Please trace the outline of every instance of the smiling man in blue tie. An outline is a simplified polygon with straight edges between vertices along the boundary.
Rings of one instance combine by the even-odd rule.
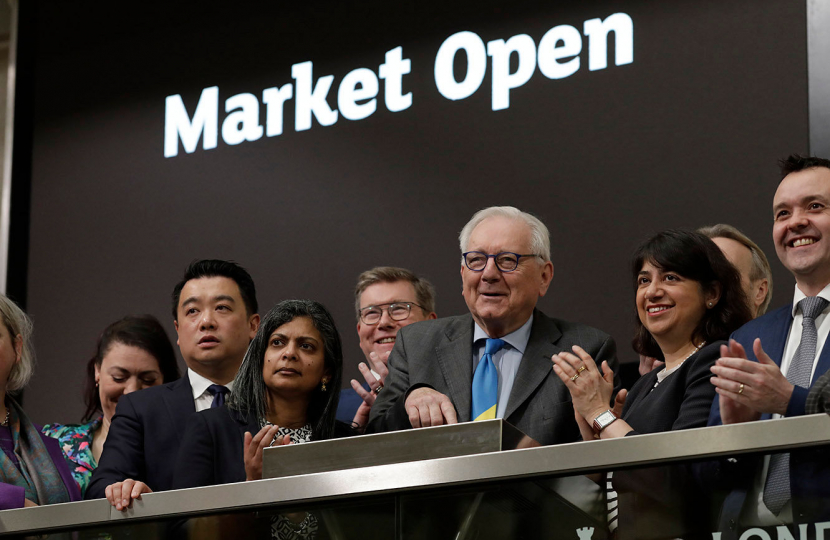
[[[548,229],[536,217],[512,207],[492,207],[477,212],[460,233],[462,293],[470,313],[465,315],[415,323],[400,330],[388,362],[389,374],[371,412],[369,431],[386,431],[502,417],[543,445],[577,441],[579,434],[568,391],[551,369],[550,359],[552,355],[579,345],[600,362],[605,361],[616,371],[616,344],[607,334],[590,327],[548,317],[536,308],[537,299],[545,295],[553,277]]]

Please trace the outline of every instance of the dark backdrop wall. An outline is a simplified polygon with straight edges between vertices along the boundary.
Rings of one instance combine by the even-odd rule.
[[[788,300],[793,283],[775,257],[771,239],[771,199],[778,181],[776,159],[808,147],[805,3],[786,0],[542,3],[479,1],[392,3],[384,1],[291,3],[280,2],[198,3],[144,2],[140,9],[43,0],[28,9],[21,35],[28,38],[32,110],[14,119],[31,130],[31,178],[15,178],[16,189],[31,189],[25,304],[36,322],[37,373],[26,394],[26,409],[36,422],[79,420],[83,370],[99,332],[110,322],[128,313],[151,313],[165,321],[174,340],[169,293],[191,259],[210,257],[233,259],[247,267],[255,279],[263,312],[282,298],[314,298],[331,308],[346,344],[347,377],[357,376],[358,351],[352,293],[357,274],[375,265],[400,265],[428,277],[437,286],[439,315],[459,314],[466,310],[460,293],[458,231],[477,209],[507,203],[538,215],[551,228],[555,274],[552,288],[540,304],[546,313],[598,326],[617,338],[621,361],[636,360],[629,344],[634,314],[629,255],[640,240],[661,229],[729,222],[755,238],[773,260],[777,304]],[[283,134],[228,146],[221,136],[225,99],[246,92],[260,100],[259,124],[265,124],[262,90],[292,83],[292,65],[313,61],[313,77],[334,76],[327,103],[338,110],[338,88],[345,75],[360,67],[377,72],[386,52],[398,47],[412,66],[401,82],[413,103],[405,110],[390,113],[384,102],[384,80],[380,81],[376,112],[361,121],[339,116],[335,124],[296,131],[294,98],[286,102]],[[536,67],[527,83],[509,92],[509,108],[492,111],[492,58],[479,89],[467,99],[451,100],[439,94],[434,77],[435,54],[451,34],[472,31],[485,43],[526,33],[536,45],[556,25],[570,25],[582,34],[581,67],[567,78],[549,79]],[[204,88],[218,87],[218,146],[186,153],[180,141],[176,157],[164,157],[165,98],[178,94],[192,118]],[[615,65],[615,33],[609,35],[608,68],[591,71],[584,21],[625,12],[633,23],[633,62]],[[461,53],[454,62],[455,78],[462,81],[468,65]],[[512,54],[509,71],[519,70],[520,54]]]

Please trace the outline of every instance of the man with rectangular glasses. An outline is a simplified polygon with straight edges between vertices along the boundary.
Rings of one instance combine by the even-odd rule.
[[[547,291],[553,275],[548,229],[540,220],[513,207],[492,207],[477,212],[460,233],[462,291],[470,314],[429,321],[401,329],[389,358],[387,379],[371,411],[369,431],[388,431],[502,417],[542,444],[571,442],[580,438],[569,392],[551,369],[551,356],[562,351],[571,352],[574,345],[580,346],[600,364],[605,361],[617,372],[616,348],[612,337],[591,327],[548,317],[536,308],[536,303]]]
[[[435,307],[435,291],[430,282],[403,268],[391,267],[377,267],[360,274],[355,289],[355,307],[357,318],[357,330],[365,360],[357,366],[366,382],[362,384],[353,379],[351,383],[352,388],[341,391],[337,414],[338,420],[357,424],[361,429],[365,427],[369,417],[369,412],[378,392],[382,389],[387,370],[386,364],[400,328],[420,321],[436,318]]]

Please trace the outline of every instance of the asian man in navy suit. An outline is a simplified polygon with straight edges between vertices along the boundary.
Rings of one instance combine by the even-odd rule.
[[[729,346],[723,346],[720,359],[712,369],[718,397],[713,404],[709,425],[731,424],[773,418],[805,415],[805,405],[810,385],[830,368],[830,347],[824,347],[830,328],[830,167],[830,160],[793,155],[781,161],[782,178],[773,200],[773,239],[779,260],[794,275],[796,283],[793,302],[748,323],[733,334]],[[736,479],[722,511],[722,526],[733,531],[736,526],[770,526],[828,517],[827,504],[830,488],[820,477],[826,478],[827,468],[814,458],[814,451],[795,451],[783,458],[787,463],[781,465],[779,457],[767,457],[763,461],[745,458],[721,463],[720,477]]]
[[[194,412],[221,405],[229,391],[251,339],[255,336],[260,321],[254,283],[247,270],[232,262],[217,260],[199,260],[189,265],[182,280],[175,286],[172,297],[172,310],[181,354],[188,367],[187,375],[171,383],[122,396],[116,410],[98,467],[95,471],[86,495],[88,499],[106,497],[116,509],[123,510],[144,493],[171,489],[175,459],[186,421]]]

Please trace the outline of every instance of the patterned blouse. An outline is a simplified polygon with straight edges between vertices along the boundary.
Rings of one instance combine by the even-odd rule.
[[[83,497],[89,484],[93,472],[97,464],[92,452],[93,433],[101,425],[102,415],[89,423],[83,424],[70,424],[66,425],[56,424],[47,424],[41,429],[44,434],[58,440],[65,459],[75,480],[79,487]]]

